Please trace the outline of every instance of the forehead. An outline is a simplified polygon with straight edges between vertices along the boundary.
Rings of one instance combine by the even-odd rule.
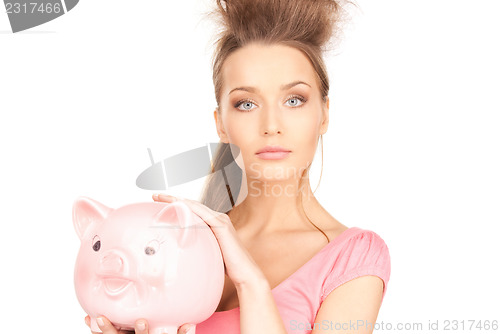
[[[276,90],[284,84],[299,80],[307,82],[312,88],[317,87],[316,80],[316,74],[310,60],[298,49],[284,45],[280,45],[276,44],[272,45],[251,44],[241,48],[230,54],[224,63],[222,73],[224,80],[224,91],[226,95],[233,88],[237,86],[252,86]]]

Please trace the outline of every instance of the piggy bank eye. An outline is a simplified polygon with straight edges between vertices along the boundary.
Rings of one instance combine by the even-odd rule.
[[[146,255],[154,255],[159,249],[160,244],[158,240],[151,240],[146,246],[144,250]]]
[[[92,242],[92,247],[95,252],[99,251],[101,246],[101,242],[100,239],[98,235],[95,235]]]

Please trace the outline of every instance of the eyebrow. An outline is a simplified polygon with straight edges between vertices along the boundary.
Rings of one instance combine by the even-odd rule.
[[[241,86],[243,87],[238,87],[231,90],[228,94],[229,95],[234,91],[238,90],[247,91],[252,93],[256,93],[260,91],[257,88],[249,86]],[[286,84],[282,85],[280,88],[281,90],[285,90],[290,88],[296,85],[300,84],[304,84],[310,87],[312,87],[310,85],[305,82],[299,80]]]

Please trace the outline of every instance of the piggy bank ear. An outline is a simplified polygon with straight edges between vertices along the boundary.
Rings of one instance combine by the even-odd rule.
[[[180,247],[186,247],[189,240],[194,240],[193,235],[194,231],[190,228],[195,226],[201,219],[193,213],[187,205],[181,201],[175,201],[165,206],[155,217],[154,220],[157,224],[166,224],[166,227],[176,228],[180,230],[178,234],[179,238],[178,243]]]
[[[82,239],[86,231],[91,224],[98,221],[101,221],[107,217],[112,210],[104,205],[92,199],[87,197],[81,196],[74,201],[72,214],[74,227],[80,239]]]

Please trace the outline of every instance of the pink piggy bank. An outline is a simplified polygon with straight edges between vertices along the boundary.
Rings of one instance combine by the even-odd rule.
[[[210,227],[185,204],[180,201],[169,203],[154,202],[130,204],[116,209],[111,209],[96,201],[86,197],[80,197],[73,204],[73,223],[81,242],[74,273],[74,280],[77,298],[82,307],[91,318],[91,331],[101,332],[95,320],[100,315],[107,317],[118,329],[133,330],[135,321],[140,318],[147,319],[149,326],[149,333],[155,334],[167,333],[176,334],[179,327],[185,323],[198,324],[210,317],[215,311],[221,299],[224,282],[224,263],[219,245]]]

